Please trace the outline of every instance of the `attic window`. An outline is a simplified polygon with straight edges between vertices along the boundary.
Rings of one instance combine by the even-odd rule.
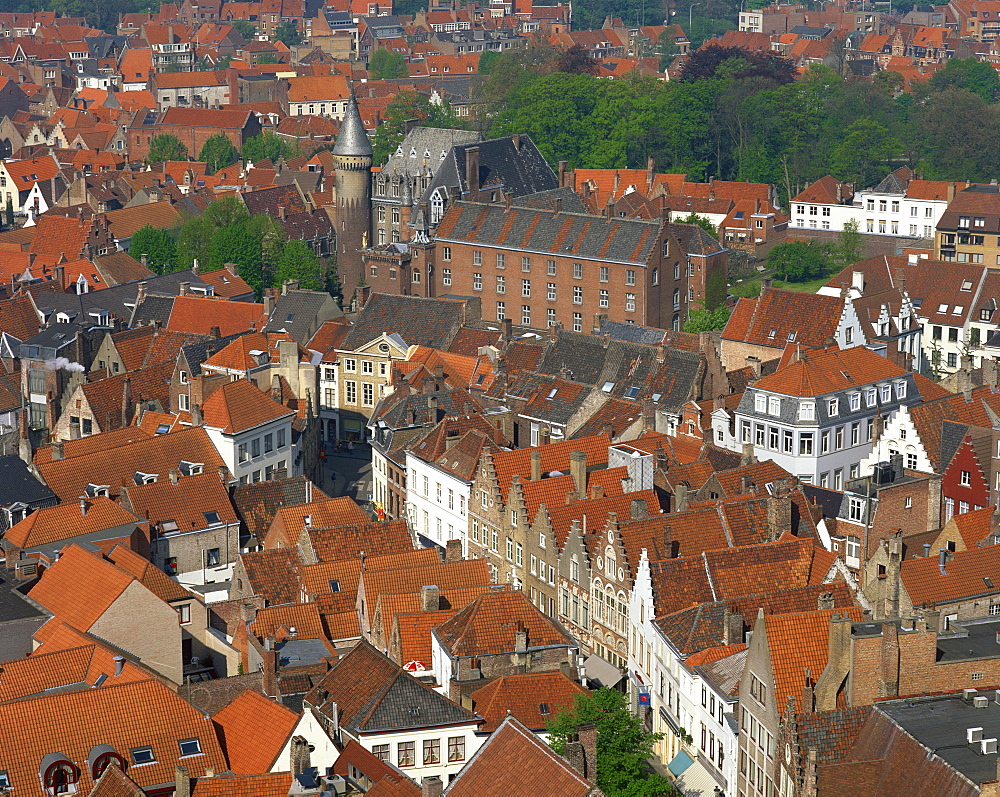
[[[476,385],[480,385],[484,382],[485,378],[485,374],[481,374],[477,376]]]
[[[90,483],[85,490],[89,497],[108,497],[109,493],[109,486],[105,485],[97,485]]]
[[[294,313],[288,313],[286,317],[286,322],[290,322],[292,321],[294,317]]]
[[[607,393],[612,391],[615,385],[615,383],[611,381],[606,381],[602,387],[602,391]]]
[[[547,397],[548,399],[552,399],[557,393],[558,392],[558,388],[553,388],[549,393]]]
[[[175,532],[179,530],[179,527],[176,521],[172,519],[163,521],[160,525],[161,531],[166,532]]]
[[[544,716],[551,714],[549,704],[545,703],[539,703],[539,713]]]
[[[339,580],[334,579],[329,581],[329,585],[331,593],[340,593],[340,584]]]
[[[793,342],[796,338],[797,334],[797,331],[793,330],[788,333],[787,341],[789,342]]]
[[[413,716],[420,716],[420,706],[413,706],[408,708],[408,713]]]
[[[199,738],[197,738],[178,740],[180,752],[182,757],[198,755],[202,754]]]
[[[151,746],[145,746],[143,747],[134,748],[130,751],[133,762],[133,765],[137,765],[153,763],[156,761]]]
[[[182,460],[179,464],[179,469],[181,473],[187,476],[200,475],[203,471],[204,465],[201,463],[186,461]]]
[[[660,393],[653,393],[651,397],[652,401],[657,402],[662,398],[662,394]]]
[[[152,484],[157,481],[158,474],[149,474],[141,472],[136,472],[133,478],[136,485]]]
[[[636,386],[630,386],[625,393],[625,398],[634,398],[639,392],[640,387]]]
[[[769,331],[768,338],[768,339],[772,339],[776,338],[777,330],[773,328]]]
[[[963,280],[960,290],[966,292],[971,291],[973,282],[970,280]]]
[[[169,430],[169,424],[162,423],[157,426],[155,434],[159,435],[167,433]]]
[[[946,304],[940,304],[938,310],[939,313],[947,313],[948,309],[948,305]]]
[[[219,513],[215,510],[203,513],[203,515],[207,523],[213,525],[221,523],[221,519]]]
[[[953,307],[952,314],[955,315],[959,315],[963,312],[964,308],[964,306],[960,305],[956,305]]]

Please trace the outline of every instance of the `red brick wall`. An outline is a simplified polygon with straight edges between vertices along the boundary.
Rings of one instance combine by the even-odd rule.
[[[945,501],[950,497],[954,503],[954,514],[959,514],[962,500],[967,502],[969,511],[990,505],[990,489],[987,476],[980,464],[973,448],[968,440],[963,440],[942,477],[942,490]],[[967,471],[970,477],[968,486],[963,486],[961,482],[962,471]],[[946,521],[942,516],[942,522]]]

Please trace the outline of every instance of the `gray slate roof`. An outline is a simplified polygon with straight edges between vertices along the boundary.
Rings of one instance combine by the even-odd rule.
[[[359,113],[353,92],[349,100],[347,109],[332,154],[343,156],[370,156],[374,153]]]
[[[17,456],[0,456],[0,507],[7,507],[17,502],[21,502],[37,508],[45,506],[54,505],[58,502],[54,493],[31,473],[26,463]]]
[[[329,294],[325,292],[305,290],[290,290],[279,297],[265,327],[266,331],[284,331],[303,346],[311,338],[323,321],[342,316],[342,312]]]
[[[458,201],[447,211],[436,237],[443,242],[454,241],[523,249],[530,252],[604,260],[645,266],[652,256],[659,239],[660,222],[614,217],[607,219],[594,215],[563,212],[558,215],[552,210],[513,207],[508,212],[504,206]]]
[[[609,336],[613,339],[644,345],[658,345],[664,342],[667,334],[664,330],[619,322],[603,320],[600,327],[600,332]]]
[[[408,345],[419,345],[446,350],[462,324],[464,307],[459,303],[442,300],[408,296],[399,296],[375,293],[359,314],[357,319],[340,348],[347,350],[354,350],[386,333],[398,333]]]

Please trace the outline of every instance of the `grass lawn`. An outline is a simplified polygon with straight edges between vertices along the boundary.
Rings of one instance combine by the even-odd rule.
[[[799,291],[814,293],[829,281],[831,275],[827,275],[813,280],[802,282],[786,282],[778,278],[772,278],[773,287],[782,288]],[[728,292],[736,297],[755,296],[759,294],[762,277],[758,276],[749,278],[738,284],[731,285]]]

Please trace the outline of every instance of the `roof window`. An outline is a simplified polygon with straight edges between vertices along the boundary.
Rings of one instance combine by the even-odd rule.
[[[606,381],[602,387],[602,391],[608,393],[612,391],[615,385],[615,383],[611,381]]]
[[[964,306],[960,305],[955,305],[952,312],[953,315],[959,315],[963,312],[964,308]]]
[[[630,386],[625,393],[625,398],[634,398],[639,392],[640,387],[636,386]]]
[[[549,393],[547,397],[548,399],[552,399],[557,393],[558,392],[558,388],[553,388]]]
[[[960,290],[966,292],[971,291],[972,287],[972,280],[963,280]]]
[[[182,757],[198,755],[202,755],[202,750],[200,744],[200,740],[196,738],[180,740],[178,743],[180,751]]]
[[[131,749],[130,752],[132,759],[134,765],[140,765],[144,764],[155,763],[156,760],[151,746],[144,746]]]
[[[206,522],[212,525],[221,523],[221,519],[219,513],[213,510],[203,513]]]
[[[161,531],[166,532],[175,532],[179,530],[176,520],[170,519],[172,520],[166,520],[161,523]]]

